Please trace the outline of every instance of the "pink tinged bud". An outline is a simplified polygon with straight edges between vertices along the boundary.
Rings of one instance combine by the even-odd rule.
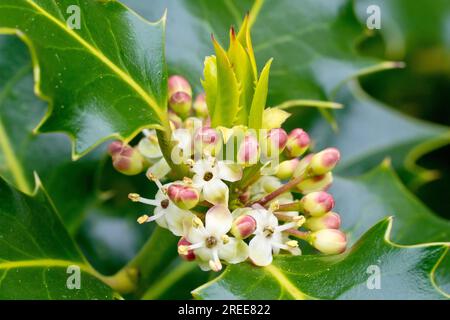
[[[328,212],[322,216],[316,217],[312,217],[307,219],[303,226],[312,231],[316,231],[324,229],[339,229],[341,224],[341,220],[339,214],[338,214],[334,212]]]
[[[187,261],[191,261],[195,260],[196,257],[194,251],[186,248],[192,244],[190,242],[185,239],[187,238],[181,237],[178,243],[178,248],[179,254],[181,258]]]
[[[323,229],[312,233],[309,238],[311,245],[321,252],[327,254],[337,254],[341,253],[345,251],[347,245],[347,241],[346,236],[342,231],[334,229]]]
[[[298,128],[293,130],[289,134],[285,150],[286,155],[291,158],[297,157],[303,154],[308,148],[310,144],[310,140],[309,135],[303,130]]]
[[[167,193],[168,197],[180,208],[183,209],[188,210],[194,207],[198,204],[200,196],[198,191],[194,187],[178,184],[173,184],[168,187]]]
[[[195,112],[196,116],[203,118],[207,118],[208,116],[208,110],[204,93],[202,93],[197,96],[193,105],[193,108]]]
[[[169,99],[174,94],[178,92],[182,92],[187,94],[188,96],[192,97],[192,91],[191,87],[189,83],[184,77],[178,75],[174,75],[168,78],[168,93]]]
[[[244,215],[237,217],[234,221],[231,229],[231,233],[238,239],[244,239],[248,237],[254,233],[256,229],[256,221],[252,216],[248,215]]]
[[[312,157],[311,162],[309,167],[312,173],[316,175],[322,175],[326,173],[331,171],[336,165],[340,159],[340,152],[335,148],[328,148],[316,154]]]
[[[293,175],[298,164],[299,164],[299,160],[296,158],[292,159],[281,162],[277,170],[276,175],[279,179],[284,180],[290,180]]]
[[[123,143],[119,141],[114,141],[116,142],[111,143],[108,150],[111,155],[114,168],[118,171],[126,175],[135,175],[141,173],[143,170],[144,159],[142,155],[135,149],[130,146]]]
[[[172,110],[178,115],[184,118],[185,118],[189,115],[191,108],[192,104],[192,100],[191,96],[184,92],[176,92],[170,97],[169,101],[169,105]]]
[[[238,162],[242,164],[249,165],[256,164],[259,158],[259,145],[256,138],[255,137],[251,135],[247,135],[243,140],[239,148],[238,154],[237,157],[238,158]]]
[[[328,193],[321,191],[313,192],[306,195],[300,200],[304,212],[312,216],[319,216],[323,215],[328,212],[331,211],[334,206],[334,200],[332,196]]]
[[[277,155],[283,151],[285,147],[287,142],[288,136],[285,130],[280,128],[275,128],[277,129],[271,129],[269,132],[265,141],[264,152],[267,156],[271,157],[272,156]]]
[[[221,136],[217,130],[207,127],[202,127],[197,130],[195,136],[194,141],[195,145],[194,146],[196,150],[202,152],[214,155],[217,150],[221,147],[222,143]]]
[[[298,191],[304,194],[308,194],[314,192],[321,191],[325,191],[331,186],[333,179],[332,173],[330,172],[329,172],[323,175],[317,176],[316,176],[306,179],[299,183],[296,187]]]

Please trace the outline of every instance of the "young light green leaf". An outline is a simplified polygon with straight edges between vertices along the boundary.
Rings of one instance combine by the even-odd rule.
[[[164,111],[167,104],[167,77],[164,48],[165,17],[155,23],[149,23],[117,1],[80,1],[77,5],[80,11],[80,27],[72,27],[66,22],[72,15],[67,13],[74,1],[66,0],[57,1],[39,0],[2,0],[0,8],[0,32],[19,36],[28,46],[32,54],[37,93],[45,100],[50,102],[49,111],[39,127],[40,132],[64,131],[75,139],[73,154],[77,158],[101,142],[112,137],[129,140],[133,137],[144,127],[152,127],[163,128],[167,116]]]
[[[203,70],[204,77],[201,81],[203,87],[205,91],[206,96],[206,100],[208,111],[211,116],[213,115],[217,97],[217,71],[216,56],[207,56],[204,61],[204,72]]]
[[[236,125],[246,125],[248,121],[248,118],[254,93],[254,85],[256,81],[252,68],[251,61],[247,52],[242,45],[237,39],[233,27],[230,31],[230,46],[227,53],[230,62],[232,66],[239,84],[240,97],[239,98],[239,108],[236,119],[233,124]]]
[[[225,51],[213,37],[213,42],[216,55],[217,73],[217,92],[216,101],[213,114],[211,115],[212,119],[212,126],[215,127],[220,126],[231,127],[233,124],[239,108],[239,97],[240,95],[238,82],[235,75],[231,64]]]
[[[267,97],[268,91],[269,77],[270,69],[273,59],[270,59],[266,64],[262,71],[256,87],[254,96],[253,98],[249,116],[249,128],[260,129],[262,126],[263,114],[266,104]]]

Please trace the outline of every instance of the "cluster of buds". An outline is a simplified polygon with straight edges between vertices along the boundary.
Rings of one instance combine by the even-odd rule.
[[[202,270],[220,271],[223,263],[234,264],[248,260],[258,266],[268,266],[274,257],[282,251],[294,255],[301,255],[299,239],[325,254],[338,254],[345,251],[347,243],[345,234],[339,230],[341,223],[340,215],[333,211],[334,199],[327,191],[333,180],[332,171],[340,159],[339,151],[334,148],[328,148],[316,153],[309,152],[311,141],[309,135],[299,127],[287,133],[281,126],[290,114],[277,108],[267,108],[262,111],[262,123],[253,128],[247,116],[236,116],[237,120],[230,125],[220,125],[217,108],[208,104],[215,101],[220,69],[215,57],[207,57],[205,76],[212,83],[203,82],[207,94],[199,94],[193,102],[192,88],[186,79],[178,75],[171,76],[168,81],[169,104],[168,109],[173,141],[170,163],[178,163],[188,167],[189,171],[186,176],[173,178],[171,168],[164,157],[155,131],[145,129],[141,140],[135,148],[119,142],[113,142],[109,149],[115,169],[126,174],[137,174],[146,170],[146,176],[158,186],[158,191],[153,198],[144,198],[134,192],[128,196],[132,201],[144,203],[154,208],[151,214],[144,214],[137,219],[139,223],[155,222],[179,237],[178,252],[183,259],[197,262]],[[251,67],[253,61],[247,18],[242,26],[248,33],[231,34],[232,47],[228,52],[232,61],[232,54],[245,53]],[[253,105],[250,95],[241,94],[239,101]],[[242,79],[243,75],[232,69],[237,79]],[[221,60],[227,62],[227,55],[222,55]],[[216,52],[220,53],[220,48],[215,42]],[[236,68],[235,64],[228,64],[230,68]],[[256,90],[253,95],[262,94]]]

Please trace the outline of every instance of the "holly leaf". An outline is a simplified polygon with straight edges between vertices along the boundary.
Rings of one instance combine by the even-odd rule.
[[[28,46],[32,56],[37,93],[45,100],[50,101],[50,107],[38,129],[41,132],[63,131],[75,139],[72,155],[77,158],[101,142],[113,137],[128,141],[144,127],[161,127],[166,120],[167,94],[167,77],[164,48],[165,16],[156,23],[149,23],[117,1],[27,0],[1,0],[0,5],[0,32],[19,36]]]
[[[29,55],[24,44],[14,36],[0,36],[0,175],[5,178],[8,182],[27,194],[32,194],[34,182],[33,172],[37,172],[55,204],[66,226],[73,233],[80,223],[85,209],[95,199],[95,174],[98,164],[104,153],[104,148],[99,148],[87,156],[75,162],[71,159],[70,141],[67,136],[59,133],[36,135],[33,130],[45,113],[46,105],[34,95],[32,68]]]
[[[0,179],[0,289],[0,298],[5,299],[112,299],[114,295],[112,289],[102,282],[99,275],[87,262],[68,234],[49,199],[38,183],[35,195],[31,197],[20,192]]]
[[[392,218],[386,218],[373,227],[346,253],[334,256],[321,256],[313,255],[297,256],[281,255],[275,258],[271,265],[263,268],[254,266],[248,263],[237,265],[230,265],[221,276],[199,288],[193,291],[194,297],[202,299],[359,299],[445,299],[450,297],[441,291],[434,283],[434,270],[448,249],[449,243],[439,243],[411,246],[401,246],[391,242],[389,238],[392,222]],[[378,288],[376,276],[379,271],[380,280]]]

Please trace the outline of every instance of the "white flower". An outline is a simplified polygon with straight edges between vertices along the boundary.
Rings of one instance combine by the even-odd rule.
[[[272,254],[278,254],[280,249],[286,250],[295,255],[301,254],[297,241],[288,239],[282,232],[292,228],[298,228],[303,223],[304,219],[303,217],[296,218],[295,221],[286,223],[282,225],[278,225],[278,218],[270,211],[262,207],[254,210],[250,213],[255,219],[257,223],[255,234],[249,244],[249,257],[253,263],[259,266],[266,266],[272,263]]]
[[[231,163],[226,163],[223,161],[217,161],[215,158],[211,157],[208,159],[201,159],[194,163],[192,170],[194,172],[193,183],[197,188],[202,190],[203,199],[215,205],[218,204],[228,204],[229,194],[229,190],[227,185],[222,180],[233,182],[240,180],[242,176],[242,169],[239,165]]]
[[[187,231],[186,239],[192,244],[188,246],[178,246],[179,254],[185,254],[191,250],[193,250],[198,260],[200,267],[204,270],[209,270],[218,271],[222,269],[221,259],[233,264],[241,262],[247,259],[248,255],[248,247],[244,241],[236,239],[227,235],[232,226],[233,218],[228,208],[222,205],[216,205],[208,210],[205,217],[205,226],[199,218],[194,218],[191,225]]]
[[[165,191],[170,184],[162,186],[160,182],[153,177],[152,178],[158,185],[159,189],[155,196],[155,199],[149,199],[141,197],[138,194],[132,193],[128,196],[132,201],[147,204],[155,207],[153,216],[144,215],[139,217],[138,221],[140,224],[154,221],[163,228],[168,228],[175,236],[182,236],[184,233],[184,227],[185,221],[191,221],[194,216],[190,211],[181,209],[170,200]]]

